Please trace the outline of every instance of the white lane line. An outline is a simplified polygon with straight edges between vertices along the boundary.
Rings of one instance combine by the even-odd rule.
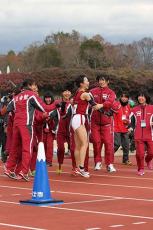
[[[111,175],[106,175],[108,174],[104,175],[101,175],[93,173],[92,172],[91,170],[91,175],[95,177],[104,177],[108,178],[106,177],[114,178],[129,179],[133,179],[142,180],[140,181],[145,180],[151,180],[152,182],[153,178],[147,178],[143,176],[144,177],[135,176],[131,177],[133,176],[129,177],[125,176]],[[71,172],[64,171],[63,173],[62,171],[62,174],[66,174],[71,175]],[[55,171],[48,170],[48,172],[53,173],[55,173]],[[0,175],[0,177],[4,177],[8,178],[4,175]],[[122,169],[117,170],[120,172],[122,172]],[[151,173],[153,172],[149,171],[146,170],[148,174],[149,172]],[[129,172],[129,170],[125,171],[128,172]],[[68,164],[67,166],[69,166]],[[72,167],[71,165],[70,167]]]
[[[105,177],[114,178],[129,179],[133,179],[142,180],[140,181],[145,180],[151,180],[152,182],[153,179],[151,178],[147,178],[143,176],[143,177],[136,176],[138,177],[135,176],[131,177],[133,176],[129,177],[125,176],[111,175],[109,175],[105,174],[107,175],[102,175],[96,174],[91,172],[91,176],[98,177]],[[66,174],[71,175],[71,172],[64,171],[63,173],[62,171],[62,174]],[[55,173],[55,171],[52,171],[48,170],[48,172],[53,173]],[[120,172],[122,171],[120,170],[119,170]]]
[[[37,228],[25,226],[15,225],[3,223],[0,223],[0,226],[5,226],[15,228],[25,229],[36,230],[46,230],[48,229]]]
[[[86,196],[97,197],[103,197],[115,199],[122,199],[127,200],[140,201],[149,202],[153,202],[153,199],[145,199],[141,198],[127,197],[121,197],[113,196],[99,195],[95,194],[81,193],[70,192],[64,191],[60,191],[56,190],[58,191],[50,191],[53,193],[67,194],[74,195]],[[32,191],[32,187],[31,189],[29,188],[18,187],[10,186],[4,186],[0,185],[0,188],[18,189],[21,190],[28,190]],[[32,193],[27,193],[30,195],[32,195]]]
[[[136,223],[131,223],[135,225],[146,224],[146,222],[134,222]]]
[[[68,194],[73,195],[87,196],[96,197],[103,197],[115,199],[131,200],[138,201],[153,202],[153,199],[146,199],[140,198],[122,197],[111,196],[101,195],[94,194],[80,193],[68,192],[64,191],[66,192],[62,191],[51,191],[54,193]]]
[[[71,204],[80,204],[87,203],[98,202],[107,201],[118,200],[120,199],[101,199],[99,200],[92,200],[84,201],[80,201],[76,202],[78,201],[74,202],[70,202],[64,203],[64,205]]]
[[[114,228],[123,227],[126,225],[112,225],[108,227]]]
[[[10,201],[0,200],[0,203],[11,204],[20,205],[20,203],[18,202],[14,202]]]
[[[95,183],[91,182],[79,181],[63,180],[51,179],[49,180],[52,181],[64,183],[79,184],[90,185],[105,186],[116,187],[127,188],[131,188],[138,189],[136,188],[141,189],[146,189],[153,190],[153,187],[136,186],[125,185],[113,184],[109,184]]]
[[[135,215],[131,215],[119,213],[104,212],[96,211],[86,210],[78,209],[68,208],[53,206],[55,207],[46,207],[48,208],[62,210],[68,211],[81,212],[86,213],[97,214],[106,215],[117,216],[124,217],[135,218],[146,219],[153,220],[153,217],[141,216]]]
[[[102,228],[96,228],[98,227],[94,228],[88,228],[85,230],[100,230]]]
[[[0,185],[1,188],[8,188],[13,189],[26,190],[32,190],[32,188],[21,187],[13,186]]]
[[[22,194],[10,194],[13,196],[20,196]]]
[[[146,219],[153,220],[153,217],[144,216],[134,215],[119,213],[104,212],[96,211],[88,210],[78,209],[68,208],[53,206],[44,206],[40,208],[47,208],[59,210],[71,211],[78,212],[93,214],[107,215],[114,216],[126,217],[133,218]],[[2,200],[4,201],[0,201],[0,203],[5,203],[9,204],[20,205],[19,203],[15,202],[10,202],[6,201]]]

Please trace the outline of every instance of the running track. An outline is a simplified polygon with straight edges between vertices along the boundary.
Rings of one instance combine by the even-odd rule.
[[[52,207],[46,207],[24,206],[19,204],[19,200],[29,199],[31,196],[33,181],[29,182],[17,181],[12,180],[3,175],[2,164],[0,164],[0,229],[3,230],[23,229],[44,230],[108,230],[114,229],[121,230],[153,230],[153,172],[146,169],[146,174],[141,177],[137,176],[136,173],[135,158],[132,159],[134,166],[125,166],[120,163],[120,157],[116,157],[116,167],[118,170],[116,173],[110,174],[106,172],[105,168],[97,172],[93,171],[92,167],[90,171],[92,175],[91,179],[87,179],[70,175],[71,169],[71,160],[66,158],[65,163],[63,175],[55,175],[56,164],[55,162],[53,167],[48,168],[51,188],[53,198],[64,200],[64,204]],[[91,159],[90,166],[93,165],[93,159]]]

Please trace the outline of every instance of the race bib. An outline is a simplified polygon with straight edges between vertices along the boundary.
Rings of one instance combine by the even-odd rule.
[[[141,127],[144,128],[146,127],[146,121],[145,120],[141,120]]]

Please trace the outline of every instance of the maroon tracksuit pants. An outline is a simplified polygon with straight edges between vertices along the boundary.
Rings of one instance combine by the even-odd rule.
[[[105,150],[105,164],[108,165],[112,163],[113,163],[114,159],[114,140],[113,136],[112,125],[111,124],[102,126],[96,124],[92,124],[91,127],[91,140],[93,144],[94,154],[94,160],[95,164],[102,161],[101,151],[104,144]]]
[[[18,125],[14,125],[13,128],[13,132],[11,150],[6,165],[7,169],[14,171],[17,166],[17,164],[20,164],[20,171],[21,171],[25,174],[27,174],[29,170],[30,166],[32,152],[33,136],[33,127],[31,126],[27,127],[27,126]]]
[[[146,162],[147,163],[153,159],[153,141],[147,141],[139,140],[135,140],[136,150],[136,157],[138,169],[139,172],[140,169],[144,169],[144,157]],[[145,157],[145,153],[146,151],[146,155]]]
[[[68,136],[64,133],[60,132],[62,133],[58,133],[57,136],[57,154],[58,162],[59,164],[63,164],[65,151],[64,143],[67,142],[69,146],[70,139],[69,136]]]
[[[53,134],[50,132],[47,133],[43,132],[43,139],[45,151],[46,157],[46,162],[50,164],[52,163],[53,155],[53,148],[54,134]]]

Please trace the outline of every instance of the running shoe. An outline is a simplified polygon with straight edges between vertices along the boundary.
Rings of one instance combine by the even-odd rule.
[[[29,174],[30,177],[35,177],[35,175],[36,171],[34,170],[32,171],[30,171]]]
[[[24,174],[21,170],[18,175],[22,177],[22,179],[26,181],[30,181],[30,179],[28,175],[29,174]]]
[[[114,172],[116,172],[116,170],[114,166],[112,165],[114,164],[109,164],[107,167],[107,171],[111,173]]]
[[[17,177],[15,173],[11,171],[6,168],[4,168],[4,174],[10,178],[13,179],[15,179],[16,181]]]
[[[56,174],[62,174],[62,169],[57,169],[56,172]]]
[[[84,169],[77,168],[76,167],[75,172],[77,175],[81,175],[82,177],[89,178],[90,177],[90,173],[85,171]]]
[[[102,168],[102,163],[101,162],[97,162],[94,169],[94,170],[98,171],[96,170],[101,170]]]
[[[138,172],[138,175],[141,176],[145,174],[144,170],[142,169],[141,168]]]

